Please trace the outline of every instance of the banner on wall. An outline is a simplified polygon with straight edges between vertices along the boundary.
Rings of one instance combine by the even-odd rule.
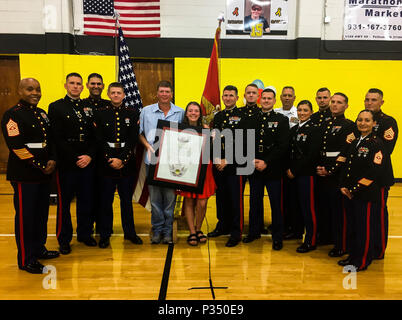
[[[288,23],[288,0],[272,0],[268,1],[246,0],[227,0],[226,9],[226,35],[249,35],[254,38],[257,38],[270,35],[287,35]]]
[[[402,41],[402,0],[345,0],[345,10],[344,27],[343,40],[381,40]]]

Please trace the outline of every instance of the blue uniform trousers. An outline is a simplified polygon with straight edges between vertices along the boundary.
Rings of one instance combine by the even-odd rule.
[[[351,263],[360,269],[367,267],[372,262],[374,245],[373,232],[375,228],[376,221],[379,216],[380,208],[380,204],[381,203],[361,200],[357,200],[352,198],[352,200],[345,200],[345,206],[347,211],[349,224],[351,230],[349,234],[350,245],[349,248],[349,252],[351,259]]]
[[[11,182],[14,192],[14,205],[16,213],[15,218],[15,234],[18,251],[17,257],[19,266],[23,267],[36,261],[38,256],[45,250],[45,246],[47,235],[47,226],[49,207],[50,187],[50,183],[31,183]]]
[[[314,246],[317,244],[317,216],[316,212],[315,191],[315,176],[299,176],[294,179],[296,186],[296,191],[293,195],[297,195],[298,199],[297,200],[304,220],[304,224],[306,231],[304,241],[304,243],[310,244]]]
[[[134,176],[129,176],[125,177],[114,178],[110,177],[100,177],[101,185],[101,203],[100,226],[99,230],[101,238],[109,238],[113,232],[113,204],[116,187],[120,198],[120,206],[121,220],[124,236],[131,237],[136,234],[134,225],[134,221],[132,199],[134,191]]]
[[[90,238],[92,231],[92,227],[93,181],[93,177],[94,171],[92,166],[87,166],[86,168],[77,170],[59,170],[57,173],[58,201],[57,208],[57,216],[56,233],[59,244],[69,244],[72,239],[73,230],[71,218],[70,205],[75,195],[76,197],[77,239],[79,240],[84,240]]]
[[[261,223],[263,222],[264,210],[264,188],[266,188],[268,193],[271,209],[272,231],[272,237],[273,241],[282,241],[283,235],[283,179],[271,180],[254,174],[249,176],[250,190],[250,205],[249,228],[249,235],[255,236],[260,235],[261,229]]]
[[[216,194],[215,192],[216,200],[216,210],[218,222],[215,229],[225,234],[230,233],[231,225],[231,216],[230,212],[231,204],[231,198],[229,194],[225,188],[226,187],[225,182],[226,181],[225,176],[226,174],[218,170],[213,165],[213,174],[216,186]]]
[[[343,201],[343,197],[338,186],[327,177],[323,178],[317,176],[317,201],[318,223],[319,237],[320,241],[329,241],[334,245],[337,250],[347,251],[348,247],[347,240],[347,233],[349,232],[347,229],[347,216]],[[331,237],[328,237],[328,232]]]
[[[243,177],[238,175],[219,172],[218,170],[214,169],[214,176],[217,187],[216,192],[216,198],[218,222],[216,229],[225,233],[230,233],[230,237],[236,240],[241,240],[244,223],[244,205],[243,194],[244,188],[243,181]]]
[[[289,179],[286,175],[283,179],[283,189],[284,225],[284,231],[302,235],[304,232],[304,220],[302,211],[298,199],[294,199],[298,191],[297,179]]]
[[[388,214],[387,203],[389,187],[381,187],[381,192],[380,209],[374,212],[373,219],[374,217],[373,228],[373,258],[380,259],[384,258],[385,252],[387,246],[388,234]]]

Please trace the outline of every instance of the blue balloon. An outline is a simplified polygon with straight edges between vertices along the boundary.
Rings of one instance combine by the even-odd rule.
[[[260,89],[264,89],[264,85],[262,81],[259,79],[257,79],[252,82],[252,83],[258,85],[256,86]]]

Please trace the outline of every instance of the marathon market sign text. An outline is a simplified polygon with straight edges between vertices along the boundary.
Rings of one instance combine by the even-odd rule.
[[[398,41],[402,40],[402,0],[345,0],[344,40],[389,40]]]

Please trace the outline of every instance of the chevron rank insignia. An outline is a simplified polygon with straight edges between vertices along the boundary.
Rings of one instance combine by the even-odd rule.
[[[356,139],[356,138],[353,132],[346,137],[346,142],[350,144],[352,141]]]
[[[379,151],[375,154],[374,159],[374,163],[380,165],[382,162],[383,156],[381,151]]]
[[[395,133],[392,128],[391,126],[389,129],[384,132],[384,139],[390,141],[394,139]]]
[[[20,134],[18,126],[18,124],[11,119],[10,119],[6,125],[8,136],[11,137],[18,136]]]
[[[26,148],[22,148],[20,149],[15,149],[11,150],[22,160],[25,160],[31,158],[33,158],[33,156]]]

